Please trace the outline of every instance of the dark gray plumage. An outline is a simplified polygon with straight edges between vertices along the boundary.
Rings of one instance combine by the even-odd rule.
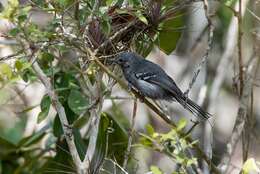
[[[187,109],[196,116],[197,116],[203,119],[208,119],[210,116],[210,114],[203,110],[201,107],[185,96],[183,92],[179,88],[171,77],[169,77],[163,69],[158,65],[143,58],[135,53],[131,52],[125,52],[119,54],[115,61],[122,69],[125,79],[129,82],[129,86],[133,87],[138,90],[141,95],[148,97],[152,99],[159,99],[166,100],[170,101],[175,100],[181,104],[185,109]]]

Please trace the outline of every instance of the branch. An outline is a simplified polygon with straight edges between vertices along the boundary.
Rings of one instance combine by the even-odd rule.
[[[240,94],[240,102],[236,120],[232,133],[231,137],[228,143],[227,144],[227,148],[219,165],[219,167],[223,173],[227,172],[230,161],[235,149],[238,142],[244,129],[244,128],[246,121],[246,117],[248,112],[248,108],[250,108],[251,101],[250,98],[252,93],[254,80],[254,74],[258,65],[259,59],[256,57],[252,57],[254,58],[250,61],[246,72],[240,72],[238,73],[243,73],[243,81],[243,85],[242,89],[240,86],[239,96]],[[236,11],[239,7],[239,14],[242,21],[242,16],[244,15],[248,0],[246,1],[242,1],[244,2],[238,1],[236,5]],[[238,21],[237,25],[233,25],[235,26],[237,30],[236,34],[238,34],[238,37],[236,37],[239,41],[238,45],[238,49],[242,49],[240,44],[241,44],[241,40],[239,40],[242,37],[241,30],[239,30],[239,25],[243,25]],[[240,58],[242,58],[242,55],[239,55]],[[241,78],[240,81],[240,85],[242,85],[241,82]],[[239,50],[239,54],[243,54],[240,52]],[[233,16],[233,21],[235,20]]]
[[[203,4],[204,8],[205,16],[207,20],[208,24],[208,44],[204,58],[205,63],[207,63],[207,60],[209,56],[210,51],[212,47],[213,42],[214,26],[211,17],[210,13],[209,8],[208,0],[203,0]],[[210,159],[212,158],[212,149],[211,142],[212,144],[212,139],[211,134],[212,136],[211,130],[211,126],[209,122],[205,122],[204,127],[204,133],[203,146],[204,150]],[[209,173],[209,170],[207,166],[203,162],[203,173]]]
[[[241,97],[243,93],[244,79],[243,72],[243,68],[242,51],[242,34],[243,36],[242,29],[242,19],[243,15],[242,6],[242,0],[240,0],[238,1],[239,5],[239,8],[237,17],[238,21],[238,43],[237,48],[238,46],[238,56],[239,72],[239,82],[240,80],[239,88],[240,86],[239,93],[239,97]],[[245,5],[244,10],[246,7]]]
[[[83,161],[84,165],[85,163],[88,170],[90,167],[90,163],[94,157],[98,135],[100,119],[100,114],[102,106],[103,99],[103,96],[101,96],[101,86],[102,76],[101,72],[98,72],[97,75],[97,82],[95,83],[96,87],[93,84],[92,88],[96,90],[95,91],[91,91],[91,97],[92,101],[94,101],[93,105],[90,109],[90,118],[88,123],[90,132],[89,133],[89,143],[87,151]]]
[[[194,75],[190,83],[189,82],[189,87],[185,92],[186,95],[188,95],[188,94],[192,88],[201,70],[202,66],[206,63],[209,56],[210,51],[212,47],[213,40],[214,28],[210,15],[208,10],[209,10],[208,4],[207,0],[203,0],[205,14],[206,18],[207,18],[209,31],[208,32],[208,46],[204,55],[201,61],[198,66],[196,72],[195,70]]]
[[[129,25],[127,25],[118,31],[114,33],[110,38],[109,36],[109,39],[105,41],[94,51],[94,55],[95,55],[101,50],[106,47],[109,43],[112,43],[116,38],[117,40],[117,37],[121,35],[125,32],[131,27],[136,24],[136,21],[134,20],[131,22],[127,24]]]
[[[58,98],[52,86],[50,81],[39,66],[37,62],[32,63],[32,67],[37,76],[44,85],[46,88],[48,95],[51,99],[53,107],[54,107],[58,114],[63,130],[70,152],[72,156],[73,161],[77,169],[77,173],[79,174],[83,174],[82,162],[81,161],[74,141],[74,137],[72,131],[72,129],[68,127],[69,123],[67,119],[65,111],[62,105],[58,100]]]
[[[244,128],[244,126],[246,119],[247,111],[249,107],[250,103],[250,99],[253,86],[253,81],[254,79],[252,77],[258,64],[259,59],[256,56],[250,63],[248,67],[247,72],[243,75],[245,75],[245,82],[243,94],[242,94],[240,102],[236,120],[235,125],[233,129],[231,137],[228,143],[227,144],[227,148],[225,154],[224,154],[220,164],[219,167],[224,173],[226,173],[230,162],[230,160],[233,154],[237,144],[241,136],[241,134]]]
[[[131,150],[133,136],[134,130],[135,120],[137,109],[137,101],[135,98],[134,102],[133,111],[131,122],[131,127],[129,131],[129,135],[127,149],[125,155],[123,164],[123,168],[126,169],[127,165],[127,164]]]

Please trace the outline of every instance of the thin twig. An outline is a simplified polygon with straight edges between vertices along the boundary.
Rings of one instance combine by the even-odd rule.
[[[125,153],[124,161],[123,164],[123,168],[126,169],[130,154],[131,153],[131,149],[133,137],[134,130],[135,120],[137,109],[137,99],[135,99],[134,102],[133,111],[131,121],[131,127],[129,131],[129,135],[127,149]]]
[[[105,41],[94,51],[94,55],[95,55],[101,50],[106,47],[109,43],[113,42],[116,38],[125,32],[132,26],[137,22],[135,20],[131,22],[127,25],[118,31],[113,34],[109,39]]]
[[[205,63],[207,63],[207,60],[209,56],[210,51],[212,48],[213,41],[214,27],[211,17],[209,9],[210,8],[208,2],[208,0],[203,0],[203,4],[206,20],[207,18],[208,26],[208,44],[205,55]],[[212,157],[212,148],[211,144],[212,144],[211,130],[211,126],[209,122],[205,122],[204,127],[204,137],[203,142],[204,140],[203,146],[204,150],[208,156],[209,159],[213,158]],[[206,173],[210,173],[209,170],[208,166],[204,165],[206,163],[203,163],[203,173],[208,174]]]
[[[0,61],[4,61],[17,58],[17,57],[21,57],[21,53],[24,51],[22,50],[23,51],[19,51],[14,54],[8,55],[9,56],[0,57]]]
[[[241,97],[243,93],[244,80],[243,71],[243,66],[242,49],[242,37],[243,33],[242,28],[242,18],[243,14],[242,9],[242,0],[239,0],[239,10],[237,14],[238,24],[238,56],[239,72],[239,79],[240,83],[239,85],[240,89],[239,92],[239,96]]]
[[[203,65],[206,63],[209,56],[210,51],[212,47],[213,39],[214,30],[214,26],[211,19],[210,15],[208,11],[209,9],[207,0],[203,0],[205,14],[206,18],[207,18],[209,31],[208,32],[208,46],[204,55],[201,61],[198,66],[196,71],[195,71],[192,79],[187,90],[185,92],[186,95],[188,95],[194,84],[195,83],[198,76],[201,70]]]

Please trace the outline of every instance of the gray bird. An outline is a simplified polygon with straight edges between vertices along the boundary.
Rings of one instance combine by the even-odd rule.
[[[208,119],[211,115],[205,111],[198,105],[194,102],[188,98],[186,96],[179,88],[171,77],[167,75],[165,71],[158,65],[152,62],[145,59],[139,55],[133,52],[124,52],[118,55],[118,57],[113,61],[120,66],[123,72],[124,76],[128,83],[131,88],[135,88],[142,96],[157,100],[177,101],[179,103],[186,109],[190,111],[194,115],[204,120]]]

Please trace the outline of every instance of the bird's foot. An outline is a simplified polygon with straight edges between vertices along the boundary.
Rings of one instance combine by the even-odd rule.
[[[145,97],[145,96],[142,92],[138,91],[139,96],[138,97],[141,103],[144,103]]]

